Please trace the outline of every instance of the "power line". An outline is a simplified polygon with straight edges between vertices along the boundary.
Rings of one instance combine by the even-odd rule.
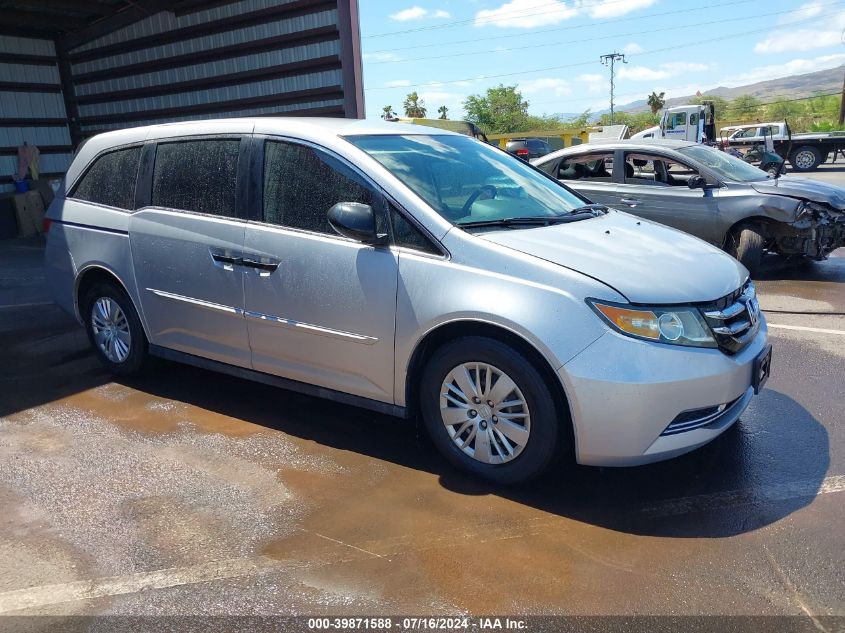
[[[686,13],[755,2],[760,0],[738,0],[733,2],[726,2],[718,4],[706,5],[666,12],[653,13],[591,22],[586,24],[569,25],[560,27],[541,29],[531,29],[512,34],[497,35],[481,38],[464,39],[447,42],[439,42],[403,47],[365,51],[364,54],[372,55],[376,54],[435,47],[439,48],[452,45],[495,40],[499,41],[503,39],[518,37],[523,38],[527,36],[552,32],[567,31],[585,28],[593,28],[619,22],[627,22]]]
[[[531,69],[526,69],[514,72],[478,76],[452,80],[428,82],[409,84],[402,88],[425,87],[435,87],[472,81],[488,79],[494,79],[517,76],[538,72],[543,72],[592,65],[594,61],[584,61],[567,64]],[[646,56],[680,49],[734,38],[756,33],[770,31],[772,27],[768,26],[759,28],[702,40],[640,52],[638,56]],[[835,14],[830,13],[791,22],[790,26],[827,19]],[[386,86],[366,88],[371,91],[393,89],[394,87]]]
[[[654,33],[679,30],[739,21],[757,16],[742,16],[718,20],[671,26],[648,30],[574,40],[561,41],[550,43],[544,43],[508,48],[487,49],[482,51],[461,52],[461,57],[494,53],[509,52],[521,50],[574,44],[641,35],[646,34],[650,35]],[[454,54],[439,55],[404,59],[369,62],[370,65],[405,63],[448,58],[453,58]],[[778,12],[769,12],[767,16],[775,16],[815,8],[815,6],[802,9],[791,9]],[[842,0],[837,0],[825,6],[840,4]]]

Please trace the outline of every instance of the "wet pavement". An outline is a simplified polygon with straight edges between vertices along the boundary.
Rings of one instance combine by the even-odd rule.
[[[48,301],[37,242],[0,241],[0,615],[353,614],[680,614],[797,615],[825,630],[823,615],[845,615],[845,251],[826,262],[799,268],[771,263],[758,286],[775,350],[773,376],[738,424],[702,450],[665,463],[631,469],[600,469],[563,464],[531,486],[507,490],[472,482],[448,468],[413,423],[189,367],[159,361],[140,379],[114,381],[96,362],[81,327]]]

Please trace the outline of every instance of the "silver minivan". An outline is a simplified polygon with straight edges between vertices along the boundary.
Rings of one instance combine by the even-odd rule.
[[[267,117],[168,124],[105,133],[91,138],[78,152],[48,213],[47,271],[57,302],[81,321],[101,361],[116,374],[136,373],[151,354],[399,416],[420,415],[440,452],[457,467],[494,482],[513,483],[536,477],[558,456],[570,454],[582,465],[627,466],[675,457],[711,441],[736,421],[768,377],[771,353],[766,326],[745,267],[721,251],[681,232],[587,201],[543,172],[500,150],[463,135],[391,122]]]

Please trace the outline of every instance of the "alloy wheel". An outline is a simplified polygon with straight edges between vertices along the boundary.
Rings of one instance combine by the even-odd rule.
[[[95,344],[108,360],[113,363],[123,363],[128,357],[131,349],[132,339],[127,318],[117,302],[108,297],[100,297],[94,303],[91,315],[91,323]]]

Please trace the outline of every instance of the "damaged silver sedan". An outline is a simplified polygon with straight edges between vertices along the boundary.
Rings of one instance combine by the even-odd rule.
[[[725,250],[740,260],[753,275],[758,271],[764,253],[768,252],[791,258],[825,259],[834,249],[845,246],[845,189],[817,181],[790,175],[773,178],[767,173],[715,148],[689,142],[639,139],[586,144],[567,148],[533,161],[535,165],[593,201],[627,211],[635,215],[683,230]]]

